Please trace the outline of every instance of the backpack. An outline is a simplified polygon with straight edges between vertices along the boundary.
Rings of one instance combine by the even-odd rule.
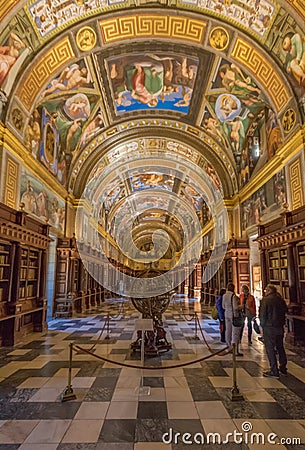
[[[211,313],[211,317],[215,320],[218,320],[218,310],[216,306],[213,306]]]

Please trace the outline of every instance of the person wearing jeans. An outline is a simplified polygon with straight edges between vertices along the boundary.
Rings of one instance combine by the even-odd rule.
[[[243,309],[244,315],[247,320],[248,338],[248,345],[252,345],[252,321],[253,319],[256,315],[256,305],[254,296],[250,293],[249,288],[247,285],[243,285],[245,286],[242,286],[242,292],[240,296],[240,302],[243,307]],[[242,340],[243,331],[244,329],[244,324],[241,328],[240,341]]]
[[[226,330],[225,332],[226,338],[226,342],[230,350],[232,350],[232,344],[235,343],[236,345],[236,356],[244,356],[239,350],[240,332],[241,327],[233,326],[233,316],[237,315],[241,307],[239,301],[239,297],[234,293],[235,287],[233,283],[228,283],[226,292],[223,296],[222,303],[223,308],[225,311],[225,326]]]
[[[287,309],[286,303],[282,297],[277,291],[275,286],[268,284],[265,291],[265,295],[262,299],[259,312],[260,322],[262,328],[265,347],[270,366],[270,370],[263,373],[263,376],[268,377],[279,378],[279,373],[283,374],[287,374],[287,358],[283,343],[284,334],[285,316]],[[279,368],[278,366],[277,355],[279,360]]]
[[[224,343],[226,342],[225,335],[225,312],[222,306],[222,301],[224,293],[225,295],[226,289],[222,288],[216,301],[216,305],[215,303],[218,313],[218,317],[220,324],[220,328],[221,342]]]

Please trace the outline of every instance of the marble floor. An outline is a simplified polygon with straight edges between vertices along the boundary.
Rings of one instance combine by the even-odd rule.
[[[269,367],[263,344],[253,334],[253,345],[248,347],[246,334],[242,343],[243,357],[238,358],[237,384],[245,400],[232,403],[232,355],[213,356],[210,355],[224,346],[219,341],[219,327],[206,310],[202,311],[199,301],[189,301],[189,308],[197,311],[203,331],[203,336],[198,332],[199,339],[195,339],[195,326],[189,315],[183,315],[172,305],[163,317],[168,340],[173,343],[173,349],[157,357],[145,357],[145,369],[123,367],[96,358],[96,356],[139,366],[141,362],[139,353],[130,351],[130,342],[136,338],[135,321],[141,314],[129,308],[124,315],[110,321],[110,331],[108,340],[105,332],[100,336],[108,310],[115,313],[113,303],[104,304],[101,309],[88,311],[87,315],[69,319],[58,319],[50,321],[48,332],[44,335],[36,333],[26,337],[23,342],[12,348],[0,348],[0,449],[45,450],[166,450],[195,449],[305,449],[305,355],[299,348],[287,347],[289,374],[278,379],[264,378],[261,373]],[[81,352],[73,352],[72,385],[76,399],[63,403],[61,399],[67,385],[69,357],[69,345],[71,341],[88,350],[93,346],[92,355]],[[205,357],[212,356],[207,359],[184,367],[168,368]]]

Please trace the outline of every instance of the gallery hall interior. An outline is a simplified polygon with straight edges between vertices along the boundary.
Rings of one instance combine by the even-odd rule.
[[[299,0],[0,0],[0,443],[0,450],[263,450],[305,450],[305,1]]]

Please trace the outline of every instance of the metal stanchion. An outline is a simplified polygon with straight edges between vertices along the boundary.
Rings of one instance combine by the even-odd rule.
[[[195,333],[194,340],[200,340],[200,339],[198,335],[198,319],[199,321],[197,314],[197,312],[195,312]]]
[[[237,385],[236,366],[236,344],[234,343],[232,344],[233,350],[232,348],[233,364],[233,386],[231,391],[232,395],[231,400],[234,401],[240,401],[244,400],[244,398],[242,394],[241,394]]]
[[[108,311],[107,316],[107,333],[105,339],[105,340],[109,340],[110,338],[110,316]]]
[[[73,343],[70,343],[69,346],[70,346],[69,359],[68,379],[68,383],[67,387],[64,392],[62,396],[62,402],[63,402],[76,399],[76,396],[73,391],[71,382],[72,378],[72,365],[73,347]]]

